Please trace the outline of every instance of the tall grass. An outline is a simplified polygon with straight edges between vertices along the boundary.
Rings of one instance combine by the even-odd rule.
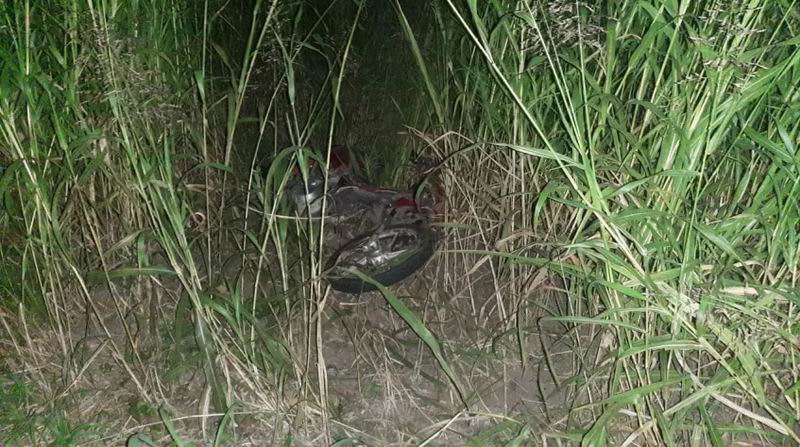
[[[177,104],[187,101],[187,90],[192,88],[183,74],[188,62],[188,49],[180,46],[186,33],[180,4],[140,3],[116,10],[106,3],[61,2],[44,5],[38,2],[21,1],[7,3],[3,9],[3,47],[2,158],[5,166],[3,194],[9,226],[18,238],[8,245],[9,257],[22,263],[23,281],[37,284],[64,356],[68,359],[75,335],[68,314],[85,303],[87,313],[95,312],[87,272],[98,268],[108,282],[113,266],[126,257],[120,255],[148,237],[145,230],[151,222],[165,224],[157,229],[167,231],[169,225],[160,219],[172,218],[173,225],[183,227],[173,200],[171,209],[149,208],[148,194],[156,194],[155,182],[167,180],[167,195],[174,199],[175,189],[166,173],[152,171],[169,164],[173,147],[187,143],[186,116]],[[147,396],[139,375],[145,367],[137,358],[125,368]],[[130,303],[115,298],[118,313],[124,313]],[[123,346],[113,346],[122,359]],[[159,193],[162,202],[170,199]]]
[[[135,388],[134,407],[154,416],[156,407],[174,438],[165,372],[182,370],[187,364],[204,372],[201,386],[196,390],[200,427],[208,438],[217,424],[223,429],[241,392],[253,395],[247,415],[271,419],[281,427],[309,408],[324,408],[324,389],[313,393],[310,357],[314,350],[314,306],[303,296],[303,314],[291,303],[297,266],[287,263],[287,223],[274,218],[279,203],[268,188],[256,200],[253,176],[233,175],[246,164],[254,165],[262,142],[270,140],[270,119],[288,109],[276,107],[276,99],[294,88],[291,66],[304,36],[292,36],[285,14],[298,14],[303,5],[290,9],[280,2],[255,2],[230,6],[225,2],[120,2],[69,0],[48,3],[20,0],[5,3],[0,9],[0,167],[2,258],[4,270],[13,271],[22,287],[3,284],[4,319],[5,332],[19,356],[12,363],[22,371],[31,366],[37,386],[59,397],[47,401],[51,412],[67,407],[66,399],[98,358],[107,357]],[[273,91],[272,100],[264,102],[256,139],[239,139],[239,130],[251,122],[256,108],[249,100],[256,77]],[[266,212],[260,225],[252,225],[250,202],[258,202]],[[27,303],[31,294],[43,304],[45,314],[30,316]],[[84,361],[79,353],[95,336],[104,341]],[[238,257],[243,261],[235,277],[225,267],[225,262]],[[277,440],[288,431],[278,428],[270,434]],[[242,253],[253,253],[249,246],[258,248],[255,262]],[[35,366],[41,361],[61,368]],[[238,197],[248,197],[244,209]]]
[[[541,268],[565,279],[568,289],[560,308],[539,321],[562,322],[575,347],[575,374],[562,382],[574,400],[563,408],[564,420],[552,415],[545,425],[546,437],[579,439],[583,445],[633,444],[716,445],[733,442],[798,443],[797,287],[798,271],[798,77],[800,73],[797,4],[792,1],[691,2],[687,1],[605,2],[485,2],[448,0],[435,5],[439,42],[418,57],[426,83],[439,79],[430,100],[443,112],[451,136],[427,142],[448,159],[450,194],[459,217],[478,228],[484,252],[452,246],[449,256],[484,262],[489,254],[496,284],[497,313],[519,334],[518,359],[524,365],[528,355],[527,334],[536,331],[537,288],[541,286]]]
[[[337,424],[327,375],[325,317],[332,299],[321,277],[325,255],[318,224],[293,217],[281,197],[291,167],[307,169],[308,147],[367,141],[363,169],[380,183],[401,184],[412,151],[397,134],[397,122],[375,124],[368,115],[396,115],[417,125],[418,151],[432,153],[448,188],[447,238],[432,293],[452,299],[434,304],[438,316],[469,314],[494,351],[529,369],[541,351],[561,392],[538,414],[482,412],[480,392],[452,341],[434,331],[396,294],[383,289],[390,307],[414,332],[451,384],[420,374],[450,392],[452,416],[413,436],[429,444],[465,415],[494,418],[498,425],[470,441],[475,445],[524,442],[641,445],[791,444],[800,442],[798,397],[798,136],[800,53],[798,6],[793,0],[568,2],[444,0],[415,9],[399,1],[384,6],[397,20],[396,35],[384,30],[386,17],[370,2],[294,2],[14,0],[0,6],[0,312],[4,343],[0,382],[14,385],[0,395],[0,408],[15,408],[28,399],[42,403],[29,421],[18,412],[0,415],[3,440],[33,444],[94,437],[102,442],[155,445],[143,428],[158,421],[176,445],[195,427],[206,443],[238,442],[227,432],[232,422],[254,421],[267,428],[264,445],[334,443]],[[143,425],[126,433],[111,420],[81,420],[82,411],[69,411],[95,369],[116,380],[111,390],[130,404],[122,411]],[[572,347],[571,369],[531,338],[555,323],[562,343]],[[407,54],[377,52],[401,35],[409,45]],[[120,409],[105,395],[86,406]],[[417,70],[418,92],[408,92],[410,68]],[[485,272],[487,281],[469,282],[475,271]],[[358,75],[371,57],[374,72]],[[414,107],[420,94],[433,104]],[[266,176],[254,173],[270,158]],[[554,299],[544,300],[545,290],[558,289]]]

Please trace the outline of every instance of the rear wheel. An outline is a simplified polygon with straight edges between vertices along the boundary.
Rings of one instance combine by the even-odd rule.
[[[384,285],[391,285],[411,275],[421,268],[432,256],[435,248],[435,234],[427,225],[396,225],[383,228],[373,233],[350,242],[336,253],[332,258],[332,268],[328,278],[334,290],[349,293],[357,293],[377,290],[373,284],[365,282],[355,275],[351,270],[356,269]]]

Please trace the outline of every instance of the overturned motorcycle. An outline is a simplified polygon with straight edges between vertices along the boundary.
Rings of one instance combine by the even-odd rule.
[[[333,252],[326,264],[327,278],[334,290],[349,293],[357,293],[376,290],[376,286],[355,272],[360,273],[385,286],[391,285],[408,277],[424,266],[434,253],[437,237],[430,225],[431,205],[418,203],[411,193],[373,187],[353,174],[348,150],[339,146],[331,149],[327,172],[320,168],[324,164],[317,162],[310,162],[304,176],[296,168],[286,186],[287,193],[298,214],[312,218],[325,218],[325,231],[324,238],[327,248]]]

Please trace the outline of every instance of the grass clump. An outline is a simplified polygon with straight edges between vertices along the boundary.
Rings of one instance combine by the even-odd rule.
[[[88,424],[75,425],[66,419],[64,408],[43,409],[38,407],[43,398],[31,383],[11,372],[3,371],[0,375],[0,428],[0,438],[10,445],[36,445],[44,441],[50,446],[71,446],[95,437],[92,425]]]
[[[797,77],[800,55],[794,2],[572,2],[444,2],[439,15],[442,53],[430,62],[441,72],[437,109],[451,111],[445,121],[459,137],[437,145],[437,150],[452,158],[451,171],[470,174],[467,180],[451,177],[451,191],[458,191],[467,220],[480,228],[507,299],[497,302],[498,310],[518,331],[519,362],[526,363],[526,339],[539,298],[529,295],[537,283],[531,264],[566,278],[568,295],[545,321],[562,323],[576,354],[573,374],[561,379],[572,403],[562,406],[564,420],[551,415],[545,427],[560,433],[577,433],[584,446],[622,443],[719,445],[723,442],[797,442],[795,402],[796,376],[796,293],[798,209],[796,205]],[[551,248],[546,260],[540,257],[542,242]]]
[[[253,60],[263,46],[263,37],[276,17],[276,5],[254,2],[250,9],[252,34],[228,49],[243,62],[230,66],[241,71],[242,84],[207,83],[228,59],[221,54],[211,61],[211,35],[221,35],[228,27],[219,15],[242,12],[225,10],[223,2],[48,2],[12,1],[0,7],[0,95],[0,143],[3,267],[11,272],[5,279],[17,278],[21,287],[3,287],[1,300],[15,315],[5,327],[3,358],[16,371],[32,364],[42,375],[24,379],[47,382],[57,397],[46,405],[56,408],[71,396],[88,395],[85,404],[94,409],[89,419],[119,437],[126,434],[114,429],[124,418],[109,416],[129,408],[125,400],[142,401],[153,408],[178,397],[175,383],[159,389],[159,370],[170,370],[168,348],[180,336],[169,323],[181,298],[190,305],[182,316],[191,324],[190,337],[202,360],[180,384],[195,383],[194,397],[209,389],[201,424],[205,429],[211,405],[224,413],[232,402],[226,392],[227,375],[220,363],[227,355],[250,362],[246,354],[219,349],[229,331],[218,324],[239,323],[230,330],[242,341],[258,339],[253,320],[246,320],[240,305],[231,321],[210,294],[219,277],[217,249],[225,238],[218,224],[223,221],[234,128],[214,124],[229,119],[235,123]],[[30,295],[43,297],[43,319],[23,320]],[[68,423],[87,421],[80,411],[67,413]],[[92,402],[98,389],[115,397]],[[259,371],[255,354],[250,366]]]

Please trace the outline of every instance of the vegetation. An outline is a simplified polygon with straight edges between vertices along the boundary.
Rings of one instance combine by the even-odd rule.
[[[12,0],[0,9],[0,444],[116,444],[311,445],[795,445],[800,443],[800,296],[797,291],[800,223],[800,49],[798,4],[792,0],[660,0],[601,2],[439,0],[432,2],[222,1]],[[407,186],[421,172],[423,189],[440,177],[448,196],[439,254],[413,281],[373,296],[339,297],[325,285],[318,224],[291,216],[281,191],[293,166],[306,167],[308,148],[347,142],[365,174],[377,183]]]

